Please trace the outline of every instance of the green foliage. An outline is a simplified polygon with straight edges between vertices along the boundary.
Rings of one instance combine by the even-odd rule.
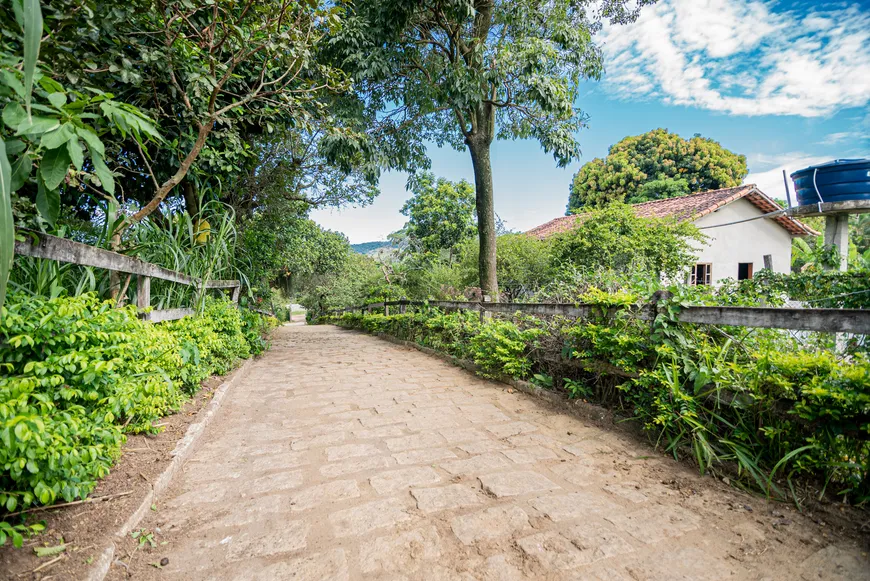
[[[619,204],[612,204],[604,208],[578,218],[579,226],[555,237],[553,249],[554,261],[561,266],[572,266],[582,271],[592,271],[607,269],[629,273],[643,273],[653,279],[663,276],[669,278],[682,278],[695,257],[697,244],[707,239],[690,223],[671,220],[640,218],[635,215],[630,206]]]
[[[723,292],[719,295],[736,293],[743,296],[753,296],[764,302],[778,306],[784,298],[808,303],[815,308],[844,308],[865,309],[870,308],[870,270],[865,269],[861,270],[857,269],[844,272],[832,270],[809,269],[804,271],[787,274],[783,274],[765,270],[758,271],[752,279],[740,281],[733,288],[725,289],[734,292]]]
[[[551,240],[541,240],[522,234],[503,234],[497,238],[497,271],[502,296],[511,301],[528,297],[553,280],[555,272],[553,261]],[[460,268],[465,286],[470,286],[475,282],[479,248],[477,242],[469,242],[461,249]]]
[[[657,129],[641,135],[627,137],[611,147],[606,158],[597,158],[585,164],[573,178],[567,212],[604,206],[612,202],[625,202],[630,204],[673,197],[691,193],[740,185],[748,172],[745,156],[732,153],[713,140],[697,135],[688,140],[664,129]]]
[[[350,252],[335,271],[320,275],[311,276],[303,287],[300,303],[314,316],[333,308],[347,307],[361,304],[365,302],[375,302],[400,299],[404,296],[404,290],[392,282],[386,265],[378,264],[373,258]]]
[[[177,409],[202,380],[213,373],[226,373],[239,358],[249,357],[252,347],[247,338],[266,329],[249,314],[242,315],[232,303],[208,299],[203,316],[157,325],[138,320],[135,307],[116,308],[109,302],[100,302],[93,294],[49,299],[13,294],[4,309],[4,319],[0,327],[0,456],[0,505],[10,512],[30,506],[86,497],[118,457],[126,432],[154,432],[153,421]],[[264,348],[259,339],[254,349]]]
[[[805,347],[787,333],[773,330],[745,330],[678,324],[675,319],[685,300],[677,296],[658,302],[659,314],[652,325],[632,315],[644,295],[626,291],[612,293],[590,288],[578,298],[585,303],[601,307],[584,321],[494,318],[481,324],[475,312],[445,313],[425,308],[412,313],[388,316],[347,314],[329,319],[341,325],[396,336],[477,363],[483,376],[527,378],[542,386],[564,389],[570,397],[587,399],[624,410],[642,423],[659,446],[676,456],[692,457],[702,472],[726,473],[742,485],[753,487],[779,498],[787,498],[796,478],[813,479],[817,485],[860,504],[870,498],[870,359],[859,352],[846,361],[828,352]]]
[[[174,1],[159,3],[148,0],[124,3],[113,0],[58,1],[44,5],[44,36],[39,56],[42,69],[55,80],[61,80],[78,90],[88,87],[115,94],[120,102],[134,105],[150,117],[167,140],[138,148],[129,133],[120,132],[106,141],[106,163],[99,170],[113,173],[126,198],[142,205],[155,201],[132,220],[144,219],[177,184],[195,184],[199,177],[211,176],[227,183],[256,173],[255,168],[265,161],[257,139],[290,128],[302,135],[308,130],[329,140],[331,150],[357,147],[368,140],[358,127],[345,125],[322,133],[312,122],[335,118],[334,111],[352,109],[335,103],[330,91],[344,92],[348,85],[342,72],[324,62],[316,62],[318,44],[341,23],[342,8],[317,2],[227,4],[220,10],[202,9],[205,5]],[[3,48],[11,54],[20,54],[27,44],[11,18],[3,16]],[[356,151],[342,157],[342,162],[353,163]],[[91,208],[87,202],[74,201],[82,210]],[[320,154],[315,165],[326,166]]]
[[[480,373],[486,377],[497,377],[502,375],[525,380],[530,374],[532,367],[532,361],[526,356],[530,350],[536,347],[535,338],[544,332],[540,329],[521,329],[513,323],[505,321],[494,320],[488,324],[481,326],[478,333],[471,340],[473,360],[480,368]]]
[[[464,150],[468,142],[532,137],[563,166],[580,155],[576,132],[584,125],[585,115],[575,107],[582,79],[597,79],[603,71],[601,52],[593,42],[593,31],[600,23],[592,21],[585,2],[528,0],[498,1],[481,6],[470,0],[449,3],[380,1],[355,3],[342,30],[334,43],[347,70],[351,71],[365,88],[373,105],[395,115],[386,115],[395,130],[404,132],[411,143],[403,149],[409,158],[426,138]],[[595,14],[623,23],[636,16],[622,0],[607,0]]]
[[[115,192],[115,177],[107,166],[104,140],[118,134],[130,139],[140,147],[152,142],[159,143],[161,139],[152,120],[135,107],[114,100],[112,94],[88,87],[87,92],[66,88],[45,74],[36,73],[35,101],[32,106],[39,114],[29,115],[23,105],[26,94],[20,91],[19,73],[13,61],[1,66],[0,102],[3,106],[3,133],[9,132],[7,154],[15,153],[12,165],[11,193],[21,192],[35,202],[40,224],[54,225],[59,215],[62,189],[89,187],[112,200]]]
[[[269,210],[244,222],[239,252],[243,261],[250,266],[246,268],[252,289],[257,296],[269,296],[271,284],[278,285],[289,296],[304,289],[321,278],[338,274],[349,259],[351,251],[347,238],[339,233],[322,229],[313,221],[297,214],[283,214]]]
[[[446,252],[449,264],[458,246],[475,235],[474,210],[475,196],[473,186],[464,180],[455,183],[443,178],[436,179],[432,173],[423,173],[417,176],[413,176],[409,183],[413,196],[401,207],[401,213],[410,218],[403,231],[408,241],[407,252],[424,257],[440,258]]]
[[[150,220],[143,221],[131,231],[126,252],[141,259],[201,280],[228,279],[240,279],[245,282],[244,272],[239,270],[240,261],[236,260],[237,248],[237,232],[235,214],[231,206],[218,202],[210,201],[202,205],[199,213],[192,217],[186,212],[174,214],[160,223]],[[151,305],[158,309],[194,306],[201,309],[206,289],[152,279],[151,294]]]
[[[25,537],[29,537],[35,535],[44,530],[45,526],[44,521],[28,525],[24,524],[13,525],[5,521],[0,521],[0,547],[4,546],[7,541],[11,539],[12,543],[15,548],[21,548]],[[7,508],[10,502],[7,501]]]

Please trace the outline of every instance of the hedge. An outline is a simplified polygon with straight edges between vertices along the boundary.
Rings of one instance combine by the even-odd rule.
[[[222,300],[207,299],[202,315],[157,325],[138,320],[135,306],[117,308],[91,294],[76,297],[48,298],[18,295],[8,297],[0,329],[0,511],[14,512],[36,505],[85,498],[118,458],[127,433],[156,432],[153,421],[178,409],[185,400],[199,389],[201,381],[213,374],[225,374],[241,360],[267,347],[263,335],[274,322]]]

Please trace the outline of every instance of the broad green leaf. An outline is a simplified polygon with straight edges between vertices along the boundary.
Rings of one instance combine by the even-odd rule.
[[[25,22],[24,21],[23,3],[22,0],[11,0],[12,7],[16,22],[21,28],[23,31]]]
[[[9,513],[14,512],[17,506],[17,497],[10,495],[6,502],[6,509]]]
[[[61,92],[55,92],[48,95],[48,100],[54,107],[59,108],[63,107],[66,103],[67,99],[65,93]]]
[[[51,131],[43,135],[40,144],[42,148],[50,150],[58,148],[65,145],[68,140],[74,135],[74,126],[70,123],[66,122],[58,128]]]
[[[110,195],[114,195],[114,179],[111,172],[100,155],[92,155],[91,157],[94,168],[94,172],[99,179],[104,190]]]
[[[43,184],[40,179],[36,200],[36,206],[39,213],[49,224],[54,225],[60,212],[60,194],[57,188],[49,190]]]
[[[32,160],[29,154],[24,153],[12,164],[11,189],[14,192],[21,188],[30,175],[32,168]]]
[[[24,0],[23,6],[24,10],[24,57],[25,99],[27,114],[30,115],[31,96],[41,40],[43,28],[41,9],[39,0]]]
[[[73,134],[67,142],[67,148],[72,162],[76,169],[81,170],[83,165],[83,149],[77,137]]]
[[[66,176],[71,162],[69,154],[66,148],[57,148],[46,152],[40,164],[40,174],[44,182],[47,189],[54,190],[58,188]]]
[[[25,150],[27,146],[23,141],[15,139],[6,142],[6,152],[7,156],[11,156],[19,154]]]
[[[21,98],[24,98],[24,85],[20,81],[17,76],[10,71],[5,70],[0,72],[6,85],[12,88],[15,93]]]
[[[3,318],[3,307],[5,300],[6,288],[14,257],[14,224],[11,203],[11,168],[7,157],[5,143],[0,135],[0,322]],[[8,440],[8,431],[6,436]]]
[[[77,135],[83,139],[92,153],[92,157],[99,156],[101,157],[105,155],[104,145],[96,134],[88,129],[77,127],[76,130]]]
[[[2,116],[3,122],[10,128],[15,129],[27,119],[27,112],[18,102],[9,102],[3,110]]]
[[[58,119],[49,117],[32,117],[30,120],[26,119],[17,127],[16,135],[39,135],[53,130],[60,126],[60,122]]]

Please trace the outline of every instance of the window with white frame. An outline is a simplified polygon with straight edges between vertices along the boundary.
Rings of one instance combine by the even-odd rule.
[[[712,281],[712,263],[697,263],[693,268],[690,279],[690,284],[695,285],[710,285]]]

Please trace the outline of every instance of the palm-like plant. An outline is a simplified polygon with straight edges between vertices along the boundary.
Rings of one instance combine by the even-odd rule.
[[[186,213],[176,213],[159,225],[151,220],[144,221],[133,229],[128,253],[136,256],[143,260],[186,274],[203,282],[216,279],[245,279],[235,262],[237,235],[234,210],[229,206],[216,201],[209,201],[201,206],[200,212],[193,217]],[[199,308],[206,293],[202,285],[194,288],[163,281],[153,281],[151,298],[155,308],[167,308],[187,306],[193,303]]]

